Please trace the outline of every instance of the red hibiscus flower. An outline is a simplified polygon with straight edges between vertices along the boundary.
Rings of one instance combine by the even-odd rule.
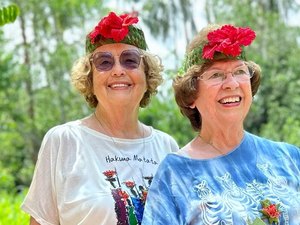
[[[279,219],[281,212],[279,208],[280,206],[280,204],[271,204],[271,203],[268,199],[264,199],[266,200],[261,201],[262,206],[262,210],[259,211],[263,214],[262,219],[268,219],[269,223],[271,224],[276,223],[274,224],[279,224]]]
[[[262,213],[270,218],[279,218],[280,214],[280,213],[275,204],[272,204],[267,207],[262,209]]]
[[[103,174],[108,178],[109,178],[113,177],[116,173],[116,171],[114,170],[106,170],[108,171],[104,171]]]
[[[110,38],[117,42],[121,41],[125,38],[129,31],[129,26],[133,24],[138,22],[138,18],[133,14],[124,14],[119,16],[114,13],[115,12],[110,12],[108,16],[104,17],[98,24],[93,31],[89,34],[89,38],[90,38],[92,44],[95,44],[96,41],[99,36],[103,36],[105,38]]]
[[[225,25],[220,28],[207,34],[208,42],[203,49],[202,58],[207,59],[213,59],[215,52],[219,52],[227,55],[235,57],[240,55],[242,51],[241,46],[246,46],[250,45],[256,36],[254,31],[249,28],[237,27],[230,25]]]
[[[120,191],[119,189],[118,194],[125,203],[129,197],[129,196],[125,191],[121,190]]]
[[[131,181],[126,181],[124,182],[126,186],[126,187],[131,188],[133,188],[135,186],[135,182]]]

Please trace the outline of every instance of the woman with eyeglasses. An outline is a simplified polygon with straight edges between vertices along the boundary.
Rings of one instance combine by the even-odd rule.
[[[197,133],[196,137],[177,152],[168,155],[162,162],[154,178],[148,194],[142,225],[163,225],[167,224],[178,225],[247,225],[280,224],[299,225],[300,217],[300,151],[298,147],[282,142],[275,142],[252,134],[244,130],[244,122],[260,83],[261,69],[256,63],[246,60],[245,53],[245,46],[249,46],[256,36],[254,31],[246,27],[239,27],[228,25],[209,25],[200,31],[188,46],[183,65],[173,83],[176,101],[183,115],[189,119],[193,128]]]
[[[40,150],[31,186],[22,206],[23,210],[31,215],[31,225],[73,225],[77,224],[86,225],[141,224],[148,188],[160,162],[169,152],[178,150],[178,145],[172,137],[165,133],[144,124],[138,120],[139,108],[148,106],[151,96],[157,93],[157,88],[162,82],[162,66],[159,58],[146,51],[147,47],[143,31],[134,25],[138,22],[138,18],[132,14],[118,15],[111,11],[108,16],[104,17],[92,31],[86,36],[86,55],[75,63],[72,69],[72,81],[74,85],[85,98],[88,104],[95,109],[93,113],[85,118],[63,124],[50,129],[45,136]]]

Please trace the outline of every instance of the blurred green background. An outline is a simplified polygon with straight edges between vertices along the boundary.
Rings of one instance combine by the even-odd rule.
[[[258,93],[255,97],[251,110],[245,124],[246,130],[265,137],[280,141],[285,141],[300,146],[300,68],[299,64],[300,48],[300,2],[293,0],[205,0],[180,0],[142,1],[117,0],[113,1],[87,0],[44,0],[10,1],[2,0],[0,4],[0,173],[0,224],[28,224],[28,216],[20,211],[19,207],[30,183],[40,144],[46,131],[53,126],[88,115],[91,111],[83,99],[71,86],[69,77],[71,67],[75,60],[84,54],[85,35],[98,23],[99,19],[112,10],[120,13],[137,11],[151,52],[160,56],[165,66],[164,78],[165,82],[160,88],[158,95],[153,99],[149,107],[141,110],[140,119],[146,123],[164,131],[173,136],[181,146],[188,142],[195,134],[192,130],[188,120],[181,115],[174,101],[171,83],[184,55],[186,45],[197,31],[208,23],[233,23],[239,26],[249,26],[257,32],[257,38],[247,51],[247,57],[260,65],[263,71],[262,82]],[[8,7],[14,3],[19,7],[19,14],[13,9],[8,13]]]

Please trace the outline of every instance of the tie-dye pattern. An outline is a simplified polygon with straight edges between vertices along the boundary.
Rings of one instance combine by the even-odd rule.
[[[248,218],[253,221],[256,217],[260,217],[261,200],[268,199],[273,203],[280,203],[281,214],[280,219],[280,225],[300,225],[300,150],[295,146],[284,143],[270,141],[245,132],[245,136],[239,146],[227,155],[205,160],[192,159],[178,154],[171,154],[166,157],[155,176],[149,191],[142,225],[158,224],[187,225],[245,225]]]

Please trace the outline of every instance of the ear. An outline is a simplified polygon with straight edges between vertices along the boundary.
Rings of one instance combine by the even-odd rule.
[[[189,106],[191,109],[195,109],[196,107],[195,102],[193,103]]]

